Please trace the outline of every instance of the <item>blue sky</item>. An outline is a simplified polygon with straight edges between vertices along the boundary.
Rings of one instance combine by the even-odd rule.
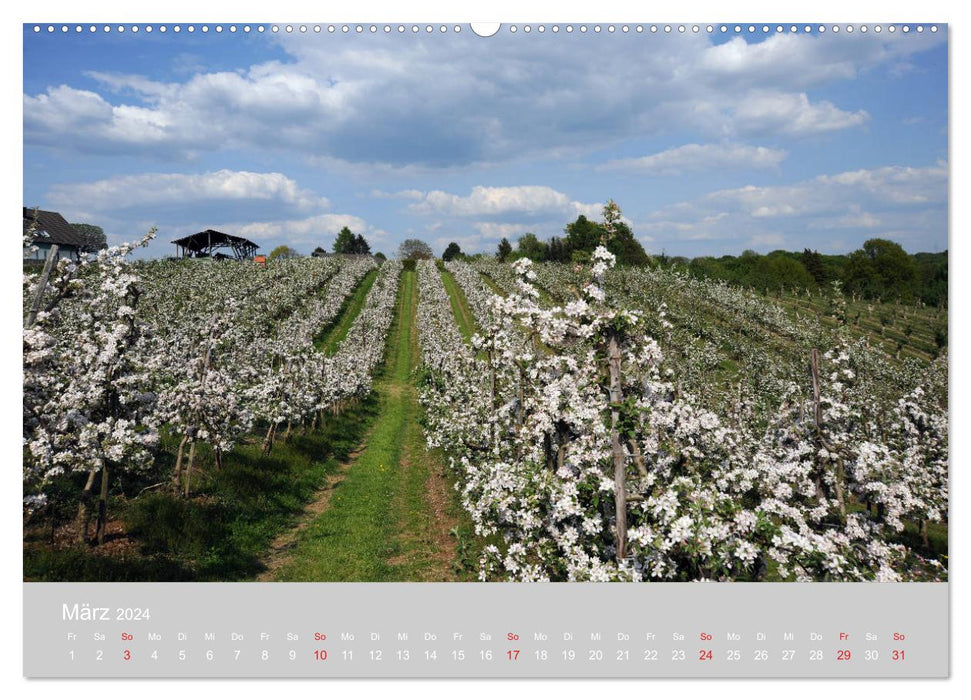
[[[252,238],[267,251],[283,242],[306,254],[319,244],[329,249],[341,225],[366,235],[374,249],[391,254],[403,238],[420,237],[440,252],[453,239],[467,251],[494,250],[498,240],[531,231],[544,238],[557,234],[580,213],[597,218],[604,202],[613,197],[649,252],[692,256],[811,247],[824,252],[849,252],[871,237],[891,238],[913,252],[947,249],[947,32],[750,33],[624,33],[508,32],[485,39],[470,33],[328,33],[157,32],[36,33],[24,27],[24,205],[59,210],[69,221],[101,224],[112,242],[134,239],[154,224],[160,232],[148,255],[171,255],[175,237],[210,227]]]

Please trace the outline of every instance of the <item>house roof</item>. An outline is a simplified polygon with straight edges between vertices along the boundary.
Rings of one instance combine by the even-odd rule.
[[[26,235],[30,227],[36,223],[34,238],[35,243],[47,243],[65,246],[84,247],[86,243],[82,236],[63,217],[61,213],[23,207],[23,231]]]

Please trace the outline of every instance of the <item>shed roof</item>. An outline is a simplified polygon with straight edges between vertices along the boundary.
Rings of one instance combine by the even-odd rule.
[[[214,230],[208,229],[173,241],[171,242],[194,252],[200,252],[214,245],[240,245],[255,248],[260,248],[257,244],[242,237],[235,236]]]

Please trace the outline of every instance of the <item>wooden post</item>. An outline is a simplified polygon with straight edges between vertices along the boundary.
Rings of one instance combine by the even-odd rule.
[[[817,348],[811,349],[810,368],[812,379],[813,391],[814,420],[816,429],[817,441],[817,460],[818,458],[818,451],[821,446],[822,441],[821,422],[822,424],[821,401],[821,392],[819,376],[819,353]],[[815,484],[817,499],[822,499],[824,495],[822,475],[821,471],[817,468],[815,478]]]
[[[83,544],[87,544],[91,507],[91,499],[96,473],[95,469],[89,471],[85,486],[81,495],[76,522],[77,538],[78,543]]]
[[[811,351],[811,362],[810,364],[813,386],[814,418],[817,430],[820,429],[822,420],[821,413],[821,390],[819,376],[819,351],[814,347]]]
[[[622,356],[615,332],[610,337],[608,344],[608,360],[610,377],[611,425],[611,440],[614,471],[617,558],[619,564],[627,557],[627,522],[626,471],[626,461],[619,431],[620,413],[618,407],[623,400],[621,369]]]
[[[843,463],[843,458],[839,457],[837,465],[837,472],[835,482],[835,486],[841,522],[845,526],[847,515],[846,500],[843,481],[845,477],[845,473]]]
[[[264,439],[261,451],[261,455],[265,457],[269,455],[273,446],[273,440],[275,433],[276,423],[271,422]]]
[[[103,544],[106,530],[107,520],[107,515],[106,511],[108,491],[108,481],[109,477],[107,461],[102,466],[101,474],[100,491],[98,505],[98,516],[96,528],[96,540],[98,545]]]
[[[33,297],[30,310],[26,324],[26,328],[30,328],[34,323],[42,305],[43,295],[49,280],[50,273],[58,252],[58,246],[54,243],[49,250],[49,254],[46,260],[37,284]]]
[[[179,494],[181,485],[182,466],[185,446],[189,439],[188,434],[184,435],[179,445],[174,473],[173,472],[172,489],[174,494]]]
[[[190,492],[190,484],[191,474],[195,456],[195,452],[197,441],[194,439],[190,445],[188,461],[185,474],[184,487],[184,497],[188,499]]]

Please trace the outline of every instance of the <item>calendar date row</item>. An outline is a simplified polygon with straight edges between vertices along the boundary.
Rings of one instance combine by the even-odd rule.
[[[137,653],[128,648],[115,651],[115,657],[127,662],[142,658],[154,661],[165,659],[180,661],[198,660],[212,662],[217,660],[266,662],[280,658],[293,662],[304,660],[318,663],[332,661],[400,662],[449,660],[459,662],[474,660],[515,662],[526,659],[542,662],[557,658],[566,662],[602,662],[611,659],[617,662],[641,661],[650,663],[662,661],[685,662],[692,660],[699,662],[740,662],[746,657],[755,662],[779,661],[784,662],[796,661],[800,656],[815,663],[825,661],[848,662],[859,659],[869,662],[884,660],[902,662],[906,660],[906,649],[865,649],[855,655],[853,649],[810,649],[806,650],[788,649],[732,649],[716,650],[708,648],[694,650],[680,649],[560,649],[506,650],[427,649],[415,651],[408,649],[374,649],[364,650],[342,649],[335,652],[324,648],[305,650],[290,649],[283,651],[230,649],[226,650],[206,649],[147,650]],[[83,653],[72,649],[67,652],[71,661],[85,659],[101,662],[110,658],[102,648]]]

